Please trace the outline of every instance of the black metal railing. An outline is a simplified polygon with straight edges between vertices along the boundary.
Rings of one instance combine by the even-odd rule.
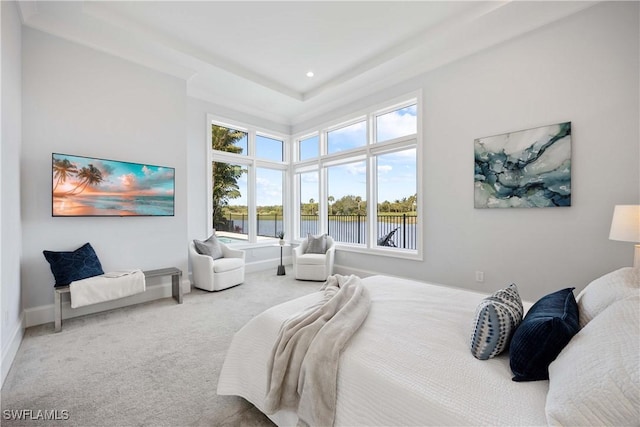
[[[257,214],[257,235],[267,237],[277,237],[278,232],[283,231],[283,218],[281,214]],[[229,213],[223,221],[214,222],[214,228],[219,231],[225,231],[248,235],[248,214],[241,214]]]
[[[377,227],[377,245],[407,249],[417,249],[417,216],[413,214],[396,214],[394,215],[378,215],[376,219]],[[354,215],[328,215],[327,222],[327,231],[337,242],[367,244],[367,217],[363,215]],[[278,232],[283,230],[282,214],[258,214],[256,223],[257,227],[257,236],[276,237]],[[240,234],[248,234],[248,214],[234,214],[230,213],[224,220],[214,224],[215,230],[232,232]],[[306,237],[307,233],[318,234],[320,229],[320,219],[318,215],[300,215],[300,235]]]

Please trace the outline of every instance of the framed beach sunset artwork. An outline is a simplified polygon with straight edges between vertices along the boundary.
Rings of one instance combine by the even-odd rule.
[[[168,167],[55,153],[52,153],[52,217],[102,216],[174,216],[175,208],[175,168]]]

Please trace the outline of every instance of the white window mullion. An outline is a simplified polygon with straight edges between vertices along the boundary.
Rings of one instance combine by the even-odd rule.
[[[247,193],[248,215],[249,219],[248,224],[248,241],[254,243],[257,241],[257,211],[255,193],[256,195],[256,170],[255,161],[253,161],[249,167],[248,165],[247,180]]]
[[[320,223],[318,229],[319,234],[328,233],[327,220],[328,222],[328,203],[327,199],[328,195],[327,188],[327,176],[326,167],[320,167],[318,172],[319,176],[318,182],[319,186],[319,198],[320,198],[318,206],[319,208],[319,219]]]
[[[377,162],[375,156],[368,157],[367,178],[367,215],[369,220],[368,223],[368,248],[377,248],[377,191]]]
[[[206,151],[205,156],[206,165],[205,169],[207,174],[206,179],[207,184],[205,189],[207,193],[206,196],[207,210],[206,219],[207,223],[206,227],[207,233],[207,238],[213,234],[213,181],[212,176],[213,168],[212,164],[213,160],[212,145],[212,121],[209,115],[207,116],[206,127],[206,132],[207,138],[205,146]]]

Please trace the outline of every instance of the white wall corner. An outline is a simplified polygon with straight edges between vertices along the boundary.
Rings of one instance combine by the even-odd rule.
[[[20,317],[20,321],[16,323],[15,327],[11,334],[11,337],[6,347],[2,349],[2,357],[0,362],[1,380],[0,385],[4,384],[4,382],[12,365],[24,336],[25,327],[25,323],[24,321],[25,317],[24,312]]]

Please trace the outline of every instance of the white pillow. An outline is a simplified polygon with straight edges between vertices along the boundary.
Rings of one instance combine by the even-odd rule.
[[[630,297],[613,304],[602,312],[578,333],[572,339],[549,368],[549,389],[546,401],[546,417],[549,425],[561,425],[600,426],[607,425],[614,426],[637,425],[640,420],[640,309],[640,297]]]
[[[584,327],[588,322],[605,309],[616,301],[635,295],[640,295],[640,267],[636,268],[626,267],[614,271],[592,281],[586,288],[579,293],[576,299],[578,304],[580,327]]]

